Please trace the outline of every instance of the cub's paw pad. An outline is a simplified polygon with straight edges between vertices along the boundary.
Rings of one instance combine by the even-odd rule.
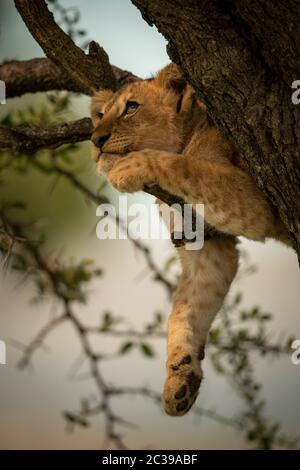
[[[177,362],[170,365],[169,372],[165,385],[163,397],[165,410],[167,414],[174,416],[180,416],[186,414],[191,408],[197,397],[202,378],[202,371],[198,360],[193,361],[191,356],[187,355]]]

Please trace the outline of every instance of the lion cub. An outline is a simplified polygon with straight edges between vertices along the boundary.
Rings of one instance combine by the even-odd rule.
[[[165,410],[169,415],[183,415],[190,409],[196,398],[203,375],[201,365],[208,333],[212,322],[222,304],[237,271],[238,263],[237,236],[241,235],[253,240],[263,241],[268,237],[277,238],[289,244],[287,232],[274,213],[265,197],[251,178],[241,167],[237,151],[218,131],[209,121],[205,107],[196,97],[194,90],[183,79],[177,66],[170,64],[152,79],[129,84],[114,93],[108,90],[97,92],[92,100],[92,120],[94,125],[92,155],[97,162],[98,170],[105,175],[114,187],[123,192],[133,192],[141,190],[147,185],[154,183],[191,204],[201,203],[205,204],[205,222],[227,236],[219,235],[206,241],[202,250],[191,251],[181,247],[177,249],[181,261],[182,271],[168,325],[168,345],[167,376],[163,394]]]

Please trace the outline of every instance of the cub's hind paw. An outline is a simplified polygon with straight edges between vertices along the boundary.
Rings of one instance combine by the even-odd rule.
[[[164,406],[166,413],[172,416],[181,416],[187,413],[195,402],[202,379],[203,376],[199,360],[189,355],[185,355],[177,362],[172,361],[168,367],[168,376],[165,383],[163,396]]]

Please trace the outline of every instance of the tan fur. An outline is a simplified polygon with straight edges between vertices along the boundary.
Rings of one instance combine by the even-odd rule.
[[[241,168],[237,151],[209,122],[204,105],[196,98],[194,90],[184,81],[177,66],[171,64],[161,71],[154,79],[130,84],[115,93],[106,90],[98,92],[92,99],[92,119],[95,128],[92,139],[106,135],[110,136],[101,149],[93,146],[92,155],[98,162],[98,168],[119,191],[132,192],[142,190],[145,184],[156,183],[164,189],[192,204],[201,203],[205,204],[205,219],[208,224],[225,233],[227,237],[217,237],[205,242],[200,251],[189,251],[184,248],[178,249],[182,267],[182,272],[168,326],[168,346],[167,377],[164,390],[164,403],[166,412],[171,415],[181,415],[186,413],[195,401],[202,378],[201,362],[204,357],[204,348],[211,323],[222,304],[237,270],[238,256],[236,236],[242,235],[250,239],[263,241],[268,237],[276,238],[290,244],[286,230],[251,177]],[[128,100],[139,103],[138,109],[130,115],[123,114]],[[99,111],[104,113],[100,120],[95,114]]]

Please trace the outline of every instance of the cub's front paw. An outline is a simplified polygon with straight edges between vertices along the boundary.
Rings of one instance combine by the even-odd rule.
[[[114,166],[122,157],[118,155],[112,154],[101,154],[98,158],[97,168],[99,172],[105,176],[107,176],[109,172]]]
[[[164,388],[163,399],[165,411],[168,415],[175,416],[182,416],[188,412],[196,400],[203,375],[199,358],[191,354],[183,354],[173,358],[169,358],[167,367],[168,373]]]
[[[115,188],[121,192],[129,192],[129,193],[143,190],[144,186],[152,182],[149,165],[148,165],[144,155],[142,152],[132,152],[127,156],[120,159],[114,166],[108,174],[108,179]]]

